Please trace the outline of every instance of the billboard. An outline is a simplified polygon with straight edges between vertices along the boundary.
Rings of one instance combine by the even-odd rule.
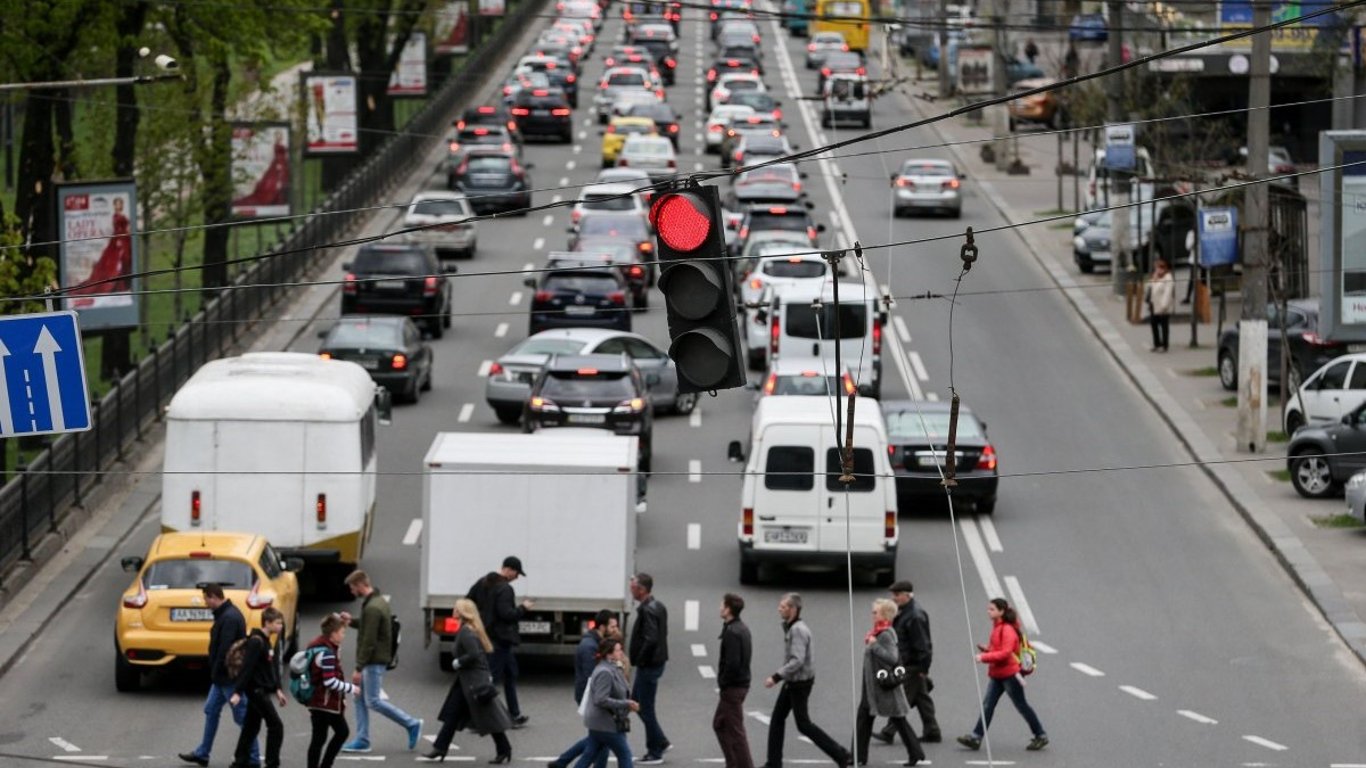
[[[469,21],[466,13],[467,3],[462,1],[446,3],[444,7],[435,14],[433,41],[433,51],[435,55],[446,55],[463,54],[468,52],[468,43]]]
[[[303,98],[306,108],[306,155],[352,154],[358,151],[357,79],[353,74],[308,72],[301,75]]]
[[[428,92],[427,51],[427,33],[415,30],[411,34],[401,53],[396,67],[390,78],[387,91],[390,96],[403,97],[419,97],[426,96]]]
[[[1233,207],[1200,207],[1197,220],[1200,265],[1205,268],[1235,264],[1238,259],[1238,246],[1237,209]]]
[[[990,94],[994,92],[993,83],[993,70],[995,63],[994,51],[990,47],[982,46],[961,46],[957,52],[956,71],[958,92],[965,95]]]
[[[290,215],[291,170],[290,157],[290,128],[287,123],[273,122],[241,123],[232,124],[231,134],[232,150],[231,176],[233,185],[233,198],[231,204],[231,214],[234,219],[249,219]]]
[[[140,268],[138,241],[136,185],[131,179],[105,182],[86,182],[58,185],[56,191],[59,234],[58,280],[64,299],[64,308],[78,312],[82,330],[131,327],[138,325],[140,297],[131,294],[137,281],[133,276]]]
[[[1319,44],[1320,34],[1326,35],[1342,22],[1338,13],[1329,13],[1271,31],[1272,50],[1308,50]],[[1222,0],[1219,5],[1220,30],[1224,34],[1253,27],[1253,0]],[[1331,8],[1337,4],[1334,0],[1285,0],[1272,3],[1271,20],[1275,23]],[[1222,44],[1226,48],[1251,49],[1251,37]]]
[[[505,0],[479,0],[479,14],[482,16],[501,16],[505,14]]]
[[[1331,341],[1366,342],[1366,131],[1321,131],[1319,141],[1320,173],[1320,246],[1321,290],[1319,335]]]
[[[1121,171],[1133,171],[1136,166],[1136,155],[1135,126],[1131,124],[1106,124],[1105,129],[1105,156],[1104,161],[1106,169]]]

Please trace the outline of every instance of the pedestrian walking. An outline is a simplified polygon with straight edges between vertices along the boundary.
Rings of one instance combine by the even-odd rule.
[[[423,721],[408,714],[383,696],[383,677],[393,659],[392,615],[388,600],[376,590],[365,571],[355,570],[344,580],[352,595],[363,600],[359,618],[344,612],[340,615],[348,624],[358,619],[356,667],[350,682],[360,687],[361,696],[356,705],[356,736],[341,749],[349,753],[371,752],[369,721],[371,711],[380,714],[403,727],[407,735],[407,749],[414,750],[422,733]]]
[[[200,589],[204,604],[212,611],[213,621],[210,631],[208,658],[210,686],[203,708],[205,718],[203,735],[198,746],[190,752],[178,754],[180,760],[203,767],[208,766],[220,719],[222,709],[232,696],[234,681],[226,667],[226,658],[229,649],[236,641],[246,637],[246,622],[241,612],[225,595],[221,585],[209,582]],[[245,700],[230,708],[234,721],[240,728],[244,722],[247,706]],[[250,746],[249,765],[260,765],[259,746],[254,740]]]
[[[1026,699],[1018,658],[1020,639],[1017,613],[1004,598],[994,598],[988,602],[987,613],[993,624],[989,645],[977,645],[980,652],[976,660],[988,665],[989,682],[982,705],[982,714],[970,734],[958,737],[957,742],[972,750],[979,749],[986,730],[990,725],[996,705],[1003,694],[1008,695],[1012,703],[1025,720],[1033,736],[1027,747],[1031,751],[1039,751],[1048,745],[1049,739],[1038,717]]]
[[[1039,54],[1039,49],[1033,38],[1028,38],[1024,48],[1024,54],[1026,58],[1031,65],[1035,63],[1035,61]]]
[[[1079,76],[1080,57],[1073,41],[1069,43],[1064,56],[1062,71],[1062,79],[1069,79]]]
[[[646,730],[646,753],[637,763],[644,766],[663,763],[663,754],[672,746],[659,723],[656,711],[656,703],[659,681],[663,674],[668,657],[668,622],[666,607],[652,596],[653,577],[645,573],[637,573],[630,583],[631,594],[638,603],[636,620],[630,640],[628,658],[635,671],[631,698],[639,704],[638,714]]]
[[[266,749],[261,768],[279,768],[284,732],[283,723],[275,706],[275,700],[282,707],[286,705],[286,697],[282,687],[276,645],[284,627],[283,613],[272,607],[262,611],[262,627],[248,634],[242,654],[241,670],[236,677],[229,704],[236,707],[240,701],[246,700],[247,710],[235,751],[232,768],[243,768],[250,764],[251,751],[264,722],[266,729]]]
[[[641,712],[642,705],[629,696],[629,687],[621,666],[626,655],[620,639],[607,638],[600,644],[598,654],[599,661],[592,675],[580,708],[583,722],[588,731],[589,745],[574,767],[585,768],[609,751],[617,760],[618,768],[633,768],[632,754],[625,734],[629,731],[629,716],[631,712]]]
[[[581,704],[590,678],[598,663],[597,655],[605,634],[617,629],[618,621],[616,615],[608,609],[602,609],[595,618],[593,627],[584,633],[576,647],[574,664],[575,668],[575,680],[573,696],[576,705]],[[548,764],[547,768],[569,768],[572,762],[586,750],[591,740],[586,735]],[[605,768],[608,753],[601,750],[595,768]]]
[[[534,605],[533,601],[525,600],[518,604],[511,584],[525,574],[520,557],[511,556],[504,558],[500,570],[490,572],[471,586],[466,596],[475,603],[493,646],[489,661],[494,684],[503,686],[506,703],[514,728],[521,728],[529,718],[521,712],[517,691],[519,672],[515,651],[520,642],[519,622]]]
[[[862,671],[862,689],[856,717],[856,741],[857,759],[860,766],[866,765],[873,722],[876,717],[887,717],[890,724],[902,738],[907,750],[906,766],[914,766],[924,759],[925,755],[906,718],[910,710],[903,686],[884,687],[881,678],[888,675],[888,671],[901,666],[896,633],[891,624],[898,611],[896,603],[889,599],[879,598],[872,603],[872,627],[866,635]]]
[[[312,695],[307,705],[310,716],[312,731],[307,753],[307,768],[331,768],[349,734],[349,729],[344,714],[346,698],[357,693],[357,687],[346,680],[339,656],[340,647],[345,637],[346,622],[339,613],[331,613],[321,621],[321,634],[309,643],[305,652],[318,649],[307,673],[314,682]]]
[[[490,672],[489,657],[494,646],[485,629],[477,607],[469,599],[458,599],[455,604],[455,612],[461,623],[454,640],[453,661],[455,676],[441,708],[439,718],[442,724],[431,749],[425,756],[429,760],[443,761],[456,731],[467,728],[479,734],[491,736],[496,748],[496,756],[488,764],[510,763],[513,750],[505,732],[512,727],[511,718],[498,693]]]
[[[779,601],[778,612],[784,626],[784,661],[780,668],[764,681],[765,688],[771,688],[782,683],[770,720],[765,768],[781,768],[782,764],[786,721],[789,714],[793,716],[799,733],[805,736],[842,768],[848,768],[852,761],[850,753],[810,720],[808,705],[814,682],[814,655],[810,629],[801,617],[802,599],[798,593],[788,593]]]
[[[1169,351],[1170,317],[1174,310],[1175,298],[1174,280],[1167,263],[1164,259],[1158,258],[1145,288],[1145,300],[1148,310],[1153,342],[1152,351]]]
[[[745,605],[743,597],[728,592],[722,599],[720,610],[723,627],[720,636],[720,649],[716,680],[719,691],[719,697],[713,720],[713,727],[725,761],[725,768],[753,768],[753,762],[745,728],[744,702],[750,688],[751,674],[752,638],[749,630],[740,617]]]
[[[898,609],[893,622],[900,660],[907,672],[904,687],[905,696],[911,707],[918,710],[922,728],[919,740],[923,743],[937,743],[942,741],[942,733],[936,718],[934,701],[929,696],[932,685],[929,675],[933,649],[928,615],[915,600],[912,582],[900,579],[888,588]],[[875,737],[888,744],[893,743],[896,730],[890,722],[881,732],[873,733]]]

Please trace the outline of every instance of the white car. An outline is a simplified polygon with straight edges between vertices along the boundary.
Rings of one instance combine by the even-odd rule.
[[[722,104],[714,107],[706,120],[704,137],[706,153],[717,153],[725,136],[725,132],[731,121],[738,118],[742,119],[754,114],[755,110],[751,106]]]
[[[607,123],[613,107],[621,93],[628,91],[655,91],[657,96],[662,96],[662,85],[657,83],[649,71],[643,68],[631,66],[629,67],[613,67],[607,70],[600,79],[593,100],[594,108],[600,123]]]
[[[432,245],[440,259],[450,258],[457,255],[470,259],[477,249],[477,223],[469,220],[474,215],[464,195],[456,192],[440,191],[418,192],[407,209],[402,222],[402,228],[424,227],[419,230],[407,233],[406,239]]]
[[[631,134],[627,139],[618,155],[616,162],[618,167],[627,167],[643,169],[653,180],[670,177],[677,173],[677,161],[675,151],[672,144],[667,138],[655,135]]]
[[[767,90],[760,76],[752,73],[727,73],[720,76],[710,92],[708,105],[712,107],[727,103],[733,93],[741,91],[754,91],[763,92]]]
[[[845,397],[857,396],[857,389],[847,366],[843,366],[837,383],[833,361],[814,357],[796,358],[774,358],[758,390],[757,398],[772,396],[805,396],[828,397],[834,395],[834,388],[842,386],[841,395]]]
[[[849,48],[842,34],[838,32],[816,32],[811,38],[807,46],[806,69],[816,69],[823,65],[826,55],[831,52],[848,52]]]
[[[641,194],[637,190],[642,186],[649,183],[648,174],[643,174],[647,179],[642,183],[621,183],[595,184],[584,187],[578,200],[571,211],[571,225],[577,225],[585,211],[604,211],[636,213],[642,216],[648,216],[648,207]]]
[[[1284,431],[1289,436],[1303,426],[1320,426],[1337,423],[1345,416],[1366,402],[1366,353],[1352,353],[1334,359],[1309,376],[1286,404]]]

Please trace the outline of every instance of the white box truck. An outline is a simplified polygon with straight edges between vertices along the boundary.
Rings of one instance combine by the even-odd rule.
[[[636,543],[637,439],[599,430],[563,428],[529,434],[438,433],[425,457],[423,520],[420,538],[420,596],[426,627],[424,646],[437,636],[441,668],[449,669],[456,623],[452,618],[453,606],[477,580],[498,567],[506,555],[519,556],[528,574],[514,583],[518,601],[529,598],[535,603],[520,622],[521,653],[570,655],[598,610],[619,611],[623,627],[630,607],[629,580],[634,571]]]

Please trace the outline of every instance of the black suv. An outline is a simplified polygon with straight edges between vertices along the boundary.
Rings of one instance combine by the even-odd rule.
[[[458,132],[469,128],[480,127],[502,127],[507,129],[515,141],[520,143],[521,137],[517,130],[516,125],[503,105],[480,105],[466,108],[454,126]]]
[[[579,266],[557,268],[552,265],[537,277],[528,277],[524,283],[534,291],[530,309],[529,335],[549,328],[566,327],[587,327],[606,328],[631,331],[631,315],[627,305],[627,286],[619,271],[614,269],[594,268]]]
[[[609,429],[616,434],[639,437],[639,471],[649,473],[652,454],[653,411],[644,378],[627,355],[557,356],[548,361],[532,384],[523,419],[524,430],[529,433],[541,428],[578,427]]]
[[[401,398],[414,403],[418,402],[421,392],[431,389],[434,363],[434,356],[429,346],[423,342],[418,327],[407,317],[383,315],[342,316],[331,329],[319,334],[323,340],[318,353],[325,358],[355,362],[365,368],[375,382]]]
[[[818,233],[825,231],[825,225],[816,223],[808,210],[802,205],[753,205],[746,211],[740,223],[738,234],[732,246],[732,255],[741,253],[748,238],[752,232],[765,231],[790,231],[804,234],[814,247],[818,242]]]
[[[562,89],[571,108],[578,108],[578,78],[572,67],[551,56],[527,56],[522,59],[519,66],[528,68],[546,75],[552,87]]]
[[[1349,346],[1344,342],[1328,340],[1319,335],[1319,299],[1297,299],[1287,302],[1287,310],[1282,320],[1279,304],[1272,302],[1267,303],[1267,363],[1265,369],[1268,381],[1280,384],[1283,350],[1280,329],[1284,322],[1290,355],[1288,369],[1291,381],[1282,391],[1298,392],[1301,383],[1321,367],[1336,358],[1349,352]],[[1240,323],[1225,327],[1219,341],[1216,362],[1219,379],[1225,389],[1232,391],[1237,389]]]
[[[426,328],[434,338],[442,338],[445,328],[451,327],[452,290],[446,274],[456,272],[453,266],[442,267],[432,246],[418,243],[373,244],[362,245],[354,261],[343,265],[346,273],[342,289],[341,314],[382,314],[410,316]]]
[[[566,143],[571,142],[573,138],[573,125],[572,108],[563,90],[556,88],[549,89],[522,89],[515,96],[511,112],[520,133],[524,136],[546,136],[555,137]]]

